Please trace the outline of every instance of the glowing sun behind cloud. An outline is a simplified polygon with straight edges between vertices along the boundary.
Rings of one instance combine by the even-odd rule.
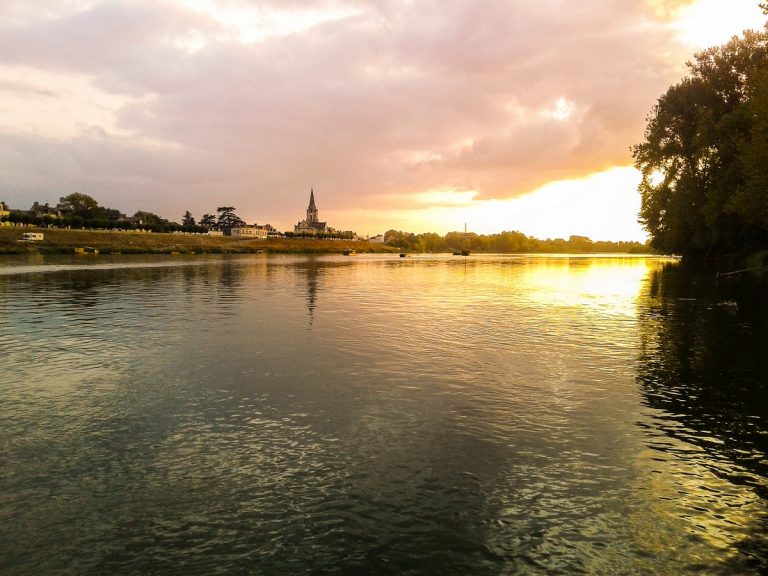
[[[645,241],[646,235],[636,220],[640,202],[636,189],[640,180],[640,174],[632,167],[618,167],[581,179],[553,182],[525,196],[512,199],[477,200],[475,191],[434,191],[415,196],[417,205],[405,210],[363,211],[357,209],[329,211],[329,218],[341,221],[366,221],[370,223],[366,233],[384,232],[394,221],[406,231],[445,233],[451,231],[461,231],[466,223],[469,231],[481,234],[490,234],[512,229],[539,238],[567,238],[571,235],[584,235],[596,240],[628,240]]]
[[[710,46],[723,44],[731,38],[746,29],[760,29],[765,22],[765,17],[755,0],[699,0],[692,3],[683,5],[673,10],[674,18],[673,27],[676,31],[679,38],[685,43],[695,49],[702,49]]]

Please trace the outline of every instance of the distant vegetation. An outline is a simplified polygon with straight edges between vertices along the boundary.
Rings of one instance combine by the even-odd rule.
[[[226,230],[246,224],[243,220],[236,215],[234,207],[217,207],[217,215],[205,214],[198,224],[188,210],[183,214],[181,224],[173,222],[147,211],[138,211],[132,216],[127,216],[116,209],[100,206],[97,200],[87,194],[73,193],[59,199],[59,203],[55,206],[35,204],[30,210],[12,210],[0,220],[15,223],[43,227],[55,226],[63,228],[133,230],[138,229],[156,232],[180,232],[203,233],[213,230]]]
[[[747,32],[722,46],[710,48],[698,54],[688,65],[691,74],[662,95],[649,117],[644,142],[633,147],[635,165],[643,174],[639,189],[642,200],[640,220],[650,235],[652,246],[663,252],[683,254],[686,259],[708,262],[720,260],[729,255],[743,255],[768,249],[768,31]],[[760,5],[768,15],[768,5],[764,3]]]
[[[626,253],[647,253],[652,250],[649,245],[636,242],[593,241],[585,236],[570,236],[568,240],[562,239],[554,239],[540,240],[516,231],[507,231],[490,235],[480,235],[472,233],[450,232],[443,236],[433,233],[415,234],[390,229],[384,236],[385,243],[390,246],[413,252],[453,252],[465,249],[475,252],[498,253],[596,253],[603,252]]]

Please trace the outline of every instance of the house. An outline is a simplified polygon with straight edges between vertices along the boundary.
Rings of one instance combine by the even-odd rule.
[[[385,236],[382,234],[377,234],[379,235],[373,236],[368,238],[368,242],[373,243],[385,244]]]
[[[30,214],[38,217],[47,216],[54,217],[58,217],[61,215],[61,211],[57,207],[52,207],[47,203],[42,205],[35,201],[29,211]]]
[[[231,229],[230,235],[233,237],[243,238],[264,239],[268,237],[268,230],[266,226],[259,226],[255,225],[253,226],[243,226]]]

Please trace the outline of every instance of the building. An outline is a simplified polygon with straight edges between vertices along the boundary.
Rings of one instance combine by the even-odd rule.
[[[385,236],[382,234],[378,234],[378,235],[370,237],[366,240],[371,243],[375,243],[384,244],[385,242]]]
[[[233,237],[245,238],[264,239],[268,237],[269,229],[265,226],[255,226],[244,226],[232,228],[230,234]]]
[[[54,217],[58,217],[62,214],[59,209],[55,207],[51,207],[48,203],[42,205],[35,201],[29,211],[30,214],[38,217],[47,216]]]
[[[4,217],[8,217],[10,214],[10,210],[8,206],[8,205],[4,203],[6,202],[0,201],[0,218]]]
[[[294,226],[294,234],[312,235],[323,234],[330,232],[325,222],[319,221],[318,215],[318,211],[315,204],[313,189],[311,189],[310,199],[306,214],[306,219],[299,222]]]

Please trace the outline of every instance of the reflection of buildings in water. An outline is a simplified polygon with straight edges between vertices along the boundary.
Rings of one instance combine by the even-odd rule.
[[[292,268],[295,270],[298,277],[303,278],[306,289],[306,300],[310,323],[310,327],[313,323],[318,303],[318,297],[324,286],[323,277],[334,269],[348,268],[355,265],[350,259],[346,258],[342,261],[327,259],[321,256],[310,256],[306,259],[292,264]]]
[[[321,263],[315,256],[296,264],[295,268],[298,274],[304,278],[306,289],[306,296],[310,328],[313,324],[317,300],[317,294],[320,282],[321,268]],[[323,263],[326,265],[329,263]]]

